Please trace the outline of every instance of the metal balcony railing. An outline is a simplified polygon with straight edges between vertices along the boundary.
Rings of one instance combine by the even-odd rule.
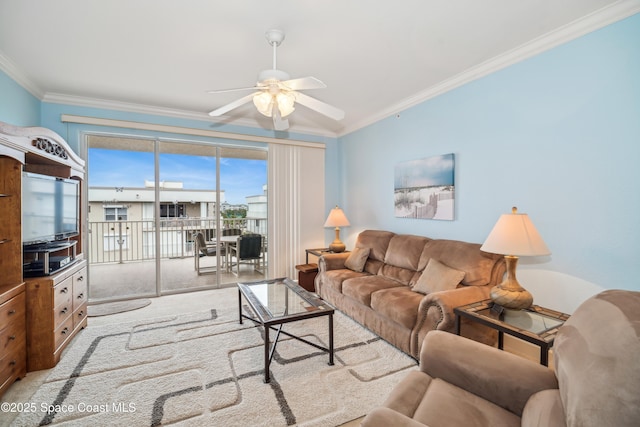
[[[119,220],[110,221],[89,222],[89,262],[93,264],[108,263],[122,263],[136,261],[151,260],[156,257],[156,229],[154,220]],[[197,232],[202,232],[207,240],[214,240],[216,235],[216,220],[212,218],[170,218],[159,221],[160,258],[179,258],[190,257],[194,255],[194,237]],[[237,229],[241,233],[248,231],[266,235],[266,218],[234,218],[232,219],[222,219],[222,230]]]

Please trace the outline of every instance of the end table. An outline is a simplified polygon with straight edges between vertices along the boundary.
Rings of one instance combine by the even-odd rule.
[[[456,334],[460,336],[461,328],[461,317],[489,327],[498,331],[498,348],[503,349],[504,333],[536,345],[540,346],[540,364],[548,366],[548,350],[552,346],[559,327],[568,319],[570,315],[534,305],[527,309],[519,310],[504,309],[499,311],[494,309],[494,303],[490,299],[454,308],[456,329]]]

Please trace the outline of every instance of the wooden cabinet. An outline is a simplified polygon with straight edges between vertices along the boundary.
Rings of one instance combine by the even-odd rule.
[[[13,384],[15,380],[26,376],[26,346],[25,323],[25,301],[24,284],[20,284],[13,286],[8,285],[0,286],[0,395]]]
[[[79,330],[87,325],[87,309],[86,260],[81,260],[72,266],[54,275],[36,278],[30,278],[26,280],[27,342],[27,370],[31,371],[52,368],[59,362],[62,351]]]
[[[83,228],[78,236],[70,238],[76,242],[72,245],[76,250],[76,261],[68,267],[51,276],[29,278],[26,283],[23,276],[22,207],[22,182],[23,172],[32,172],[59,178],[70,178],[78,180],[81,186],[84,178],[84,161],[78,157],[60,135],[48,129],[36,127],[17,127],[0,121],[0,397],[15,380],[24,376],[28,371],[53,367],[59,360],[62,351],[78,330],[87,324],[86,312],[87,298],[86,262],[83,255]],[[81,219],[83,214],[80,203]]]

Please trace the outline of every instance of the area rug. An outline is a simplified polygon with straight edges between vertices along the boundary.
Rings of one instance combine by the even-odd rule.
[[[91,305],[87,306],[87,315],[90,317],[96,317],[120,313],[139,309],[147,306],[151,304],[151,299],[135,299],[137,300],[124,301]]]
[[[409,371],[417,368],[416,362],[339,312],[334,315],[335,365],[329,367],[326,353],[293,339],[281,337],[271,365],[271,383],[264,383],[262,329],[247,321],[238,323],[237,289],[222,289],[208,311],[98,327],[88,327],[78,335],[60,362],[27,404],[29,409],[14,420],[12,426],[58,425],[71,426],[148,426],[169,425],[192,426],[336,426],[360,417],[382,403],[392,387]],[[326,347],[328,339],[327,316],[286,324],[284,330]]]

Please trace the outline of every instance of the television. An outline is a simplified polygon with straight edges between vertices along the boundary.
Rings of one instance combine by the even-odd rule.
[[[23,171],[22,178],[22,237],[23,245],[43,244],[68,239],[79,234],[79,203],[80,195],[79,181],[52,177]]]

